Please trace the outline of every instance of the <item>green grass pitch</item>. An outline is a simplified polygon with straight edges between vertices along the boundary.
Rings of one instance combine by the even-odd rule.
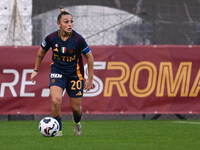
[[[39,121],[4,121],[0,122],[0,150],[63,150],[130,150],[199,150],[200,146],[200,123],[198,120],[194,121],[166,120],[142,120],[126,121],[123,120],[119,121],[82,121],[83,133],[81,136],[77,137],[73,135],[73,125],[72,121],[63,121],[63,137],[44,137],[39,133],[38,128]]]

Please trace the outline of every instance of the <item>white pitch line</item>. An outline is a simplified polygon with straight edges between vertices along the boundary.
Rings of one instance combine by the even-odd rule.
[[[174,121],[174,123],[178,123],[187,124],[200,124],[200,122],[194,122],[182,121]]]

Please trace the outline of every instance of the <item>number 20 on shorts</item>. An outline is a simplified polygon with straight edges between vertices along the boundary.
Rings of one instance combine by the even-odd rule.
[[[71,90],[76,90],[76,89],[80,90],[82,87],[82,81],[80,80],[77,81],[73,80],[70,82],[72,83]]]

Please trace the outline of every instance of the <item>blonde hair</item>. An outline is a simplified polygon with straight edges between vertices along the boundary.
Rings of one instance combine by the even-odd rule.
[[[60,6],[60,13],[68,12],[68,10],[63,7],[65,6]]]
[[[73,16],[68,12],[67,8],[66,10],[63,6],[60,6],[60,13],[57,18],[57,22],[60,22],[60,20],[63,14],[64,15],[69,15]]]

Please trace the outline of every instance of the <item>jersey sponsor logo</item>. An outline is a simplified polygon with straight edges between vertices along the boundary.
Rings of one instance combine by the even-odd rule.
[[[75,95],[77,96],[81,96],[82,94],[82,92],[80,91]]]
[[[66,47],[61,47],[61,52],[64,53],[66,52]]]
[[[62,74],[51,73],[50,77],[53,78],[62,78]]]
[[[46,43],[45,39],[42,43],[42,46],[45,47],[47,43]]]
[[[76,59],[76,55],[70,56],[61,56],[54,53],[53,56],[55,60],[60,60],[64,62],[71,62],[75,60]]]

